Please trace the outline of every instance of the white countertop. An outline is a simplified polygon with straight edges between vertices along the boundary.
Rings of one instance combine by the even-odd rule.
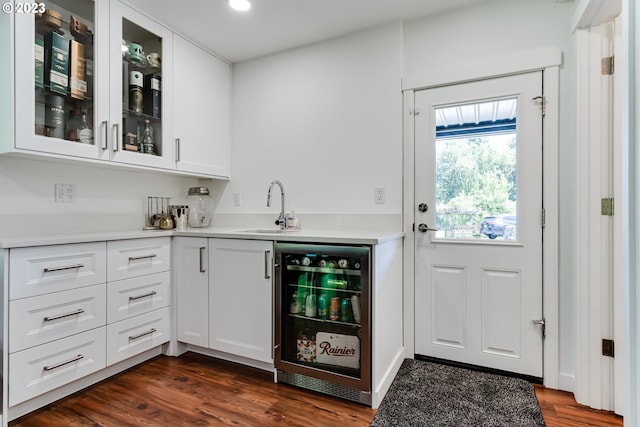
[[[8,249],[13,248],[87,242],[131,239],[151,237],[172,236],[207,237],[280,241],[287,242],[361,244],[374,245],[404,237],[404,232],[399,231],[361,230],[315,230],[311,229],[289,230],[281,233],[274,228],[272,232],[257,232],[255,227],[209,227],[207,228],[190,228],[186,231],[164,230],[129,230],[113,232],[80,233],[74,234],[33,236],[25,237],[0,237],[0,248]]]

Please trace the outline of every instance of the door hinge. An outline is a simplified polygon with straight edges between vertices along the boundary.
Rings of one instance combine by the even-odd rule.
[[[601,201],[601,215],[606,216],[613,216],[614,214],[614,198],[602,198]]]
[[[546,113],[546,97],[543,95],[539,96],[537,96],[532,98],[532,100],[535,102],[539,102],[541,105],[542,117],[545,117]]]
[[[614,349],[614,341],[610,339],[602,339],[602,354],[603,356],[614,357],[615,350]]]
[[[614,74],[614,56],[612,56],[608,57],[602,58],[601,63],[601,69],[602,75],[610,75]]]
[[[544,228],[546,224],[546,210],[543,208],[541,211],[541,227]]]

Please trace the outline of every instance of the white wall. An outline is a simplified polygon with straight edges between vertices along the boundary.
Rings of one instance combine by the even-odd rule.
[[[336,39],[237,64],[233,68],[232,145],[232,179],[223,193],[217,210],[217,214],[243,214],[268,213],[275,218],[280,206],[279,194],[274,197],[272,208],[266,208],[267,188],[273,179],[280,179],[285,185],[288,211],[291,207],[304,218],[304,214],[372,214],[395,215],[398,219],[397,230],[402,206],[402,108],[401,99],[402,55],[402,27],[399,22]],[[386,187],[386,204],[374,204],[373,190],[375,186]],[[241,193],[242,204],[238,207],[232,205],[234,191]]]
[[[557,47],[563,51],[563,63],[560,73],[560,135],[559,162],[561,166],[559,173],[560,223],[560,356],[560,388],[573,390],[576,365],[576,295],[575,270],[577,249],[575,244],[576,188],[575,95],[575,47],[570,31],[570,25],[575,7],[574,3],[558,3],[553,0],[489,0],[471,6],[434,16],[405,22],[404,29],[404,59],[405,75],[414,81],[439,75],[438,71],[469,67],[486,59],[544,47]]]
[[[144,208],[147,196],[171,197],[175,203],[183,202],[189,186],[200,185],[198,180],[175,176],[109,169],[102,167],[30,160],[0,156],[0,236],[28,236],[42,234],[66,234],[71,233],[141,229],[144,224]],[[72,203],[54,203],[54,183],[76,184],[76,200]],[[209,185],[207,179],[202,185]]]

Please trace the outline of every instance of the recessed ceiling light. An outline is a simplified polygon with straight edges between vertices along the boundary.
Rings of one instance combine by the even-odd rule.
[[[229,0],[229,6],[238,11],[246,11],[250,9],[251,5],[249,1],[247,0]]]

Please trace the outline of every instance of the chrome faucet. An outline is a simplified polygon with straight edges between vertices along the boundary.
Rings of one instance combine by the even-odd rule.
[[[283,184],[278,180],[273,180],[270,185],[268,190],[267,203],[267,207],[271,207],[271,192],[274,185],[279,185],[281,192],[281,211],[279,216],[275,222],[276,225],[279,225],[280,229],[286,229],[285,204],[285,192]]]

